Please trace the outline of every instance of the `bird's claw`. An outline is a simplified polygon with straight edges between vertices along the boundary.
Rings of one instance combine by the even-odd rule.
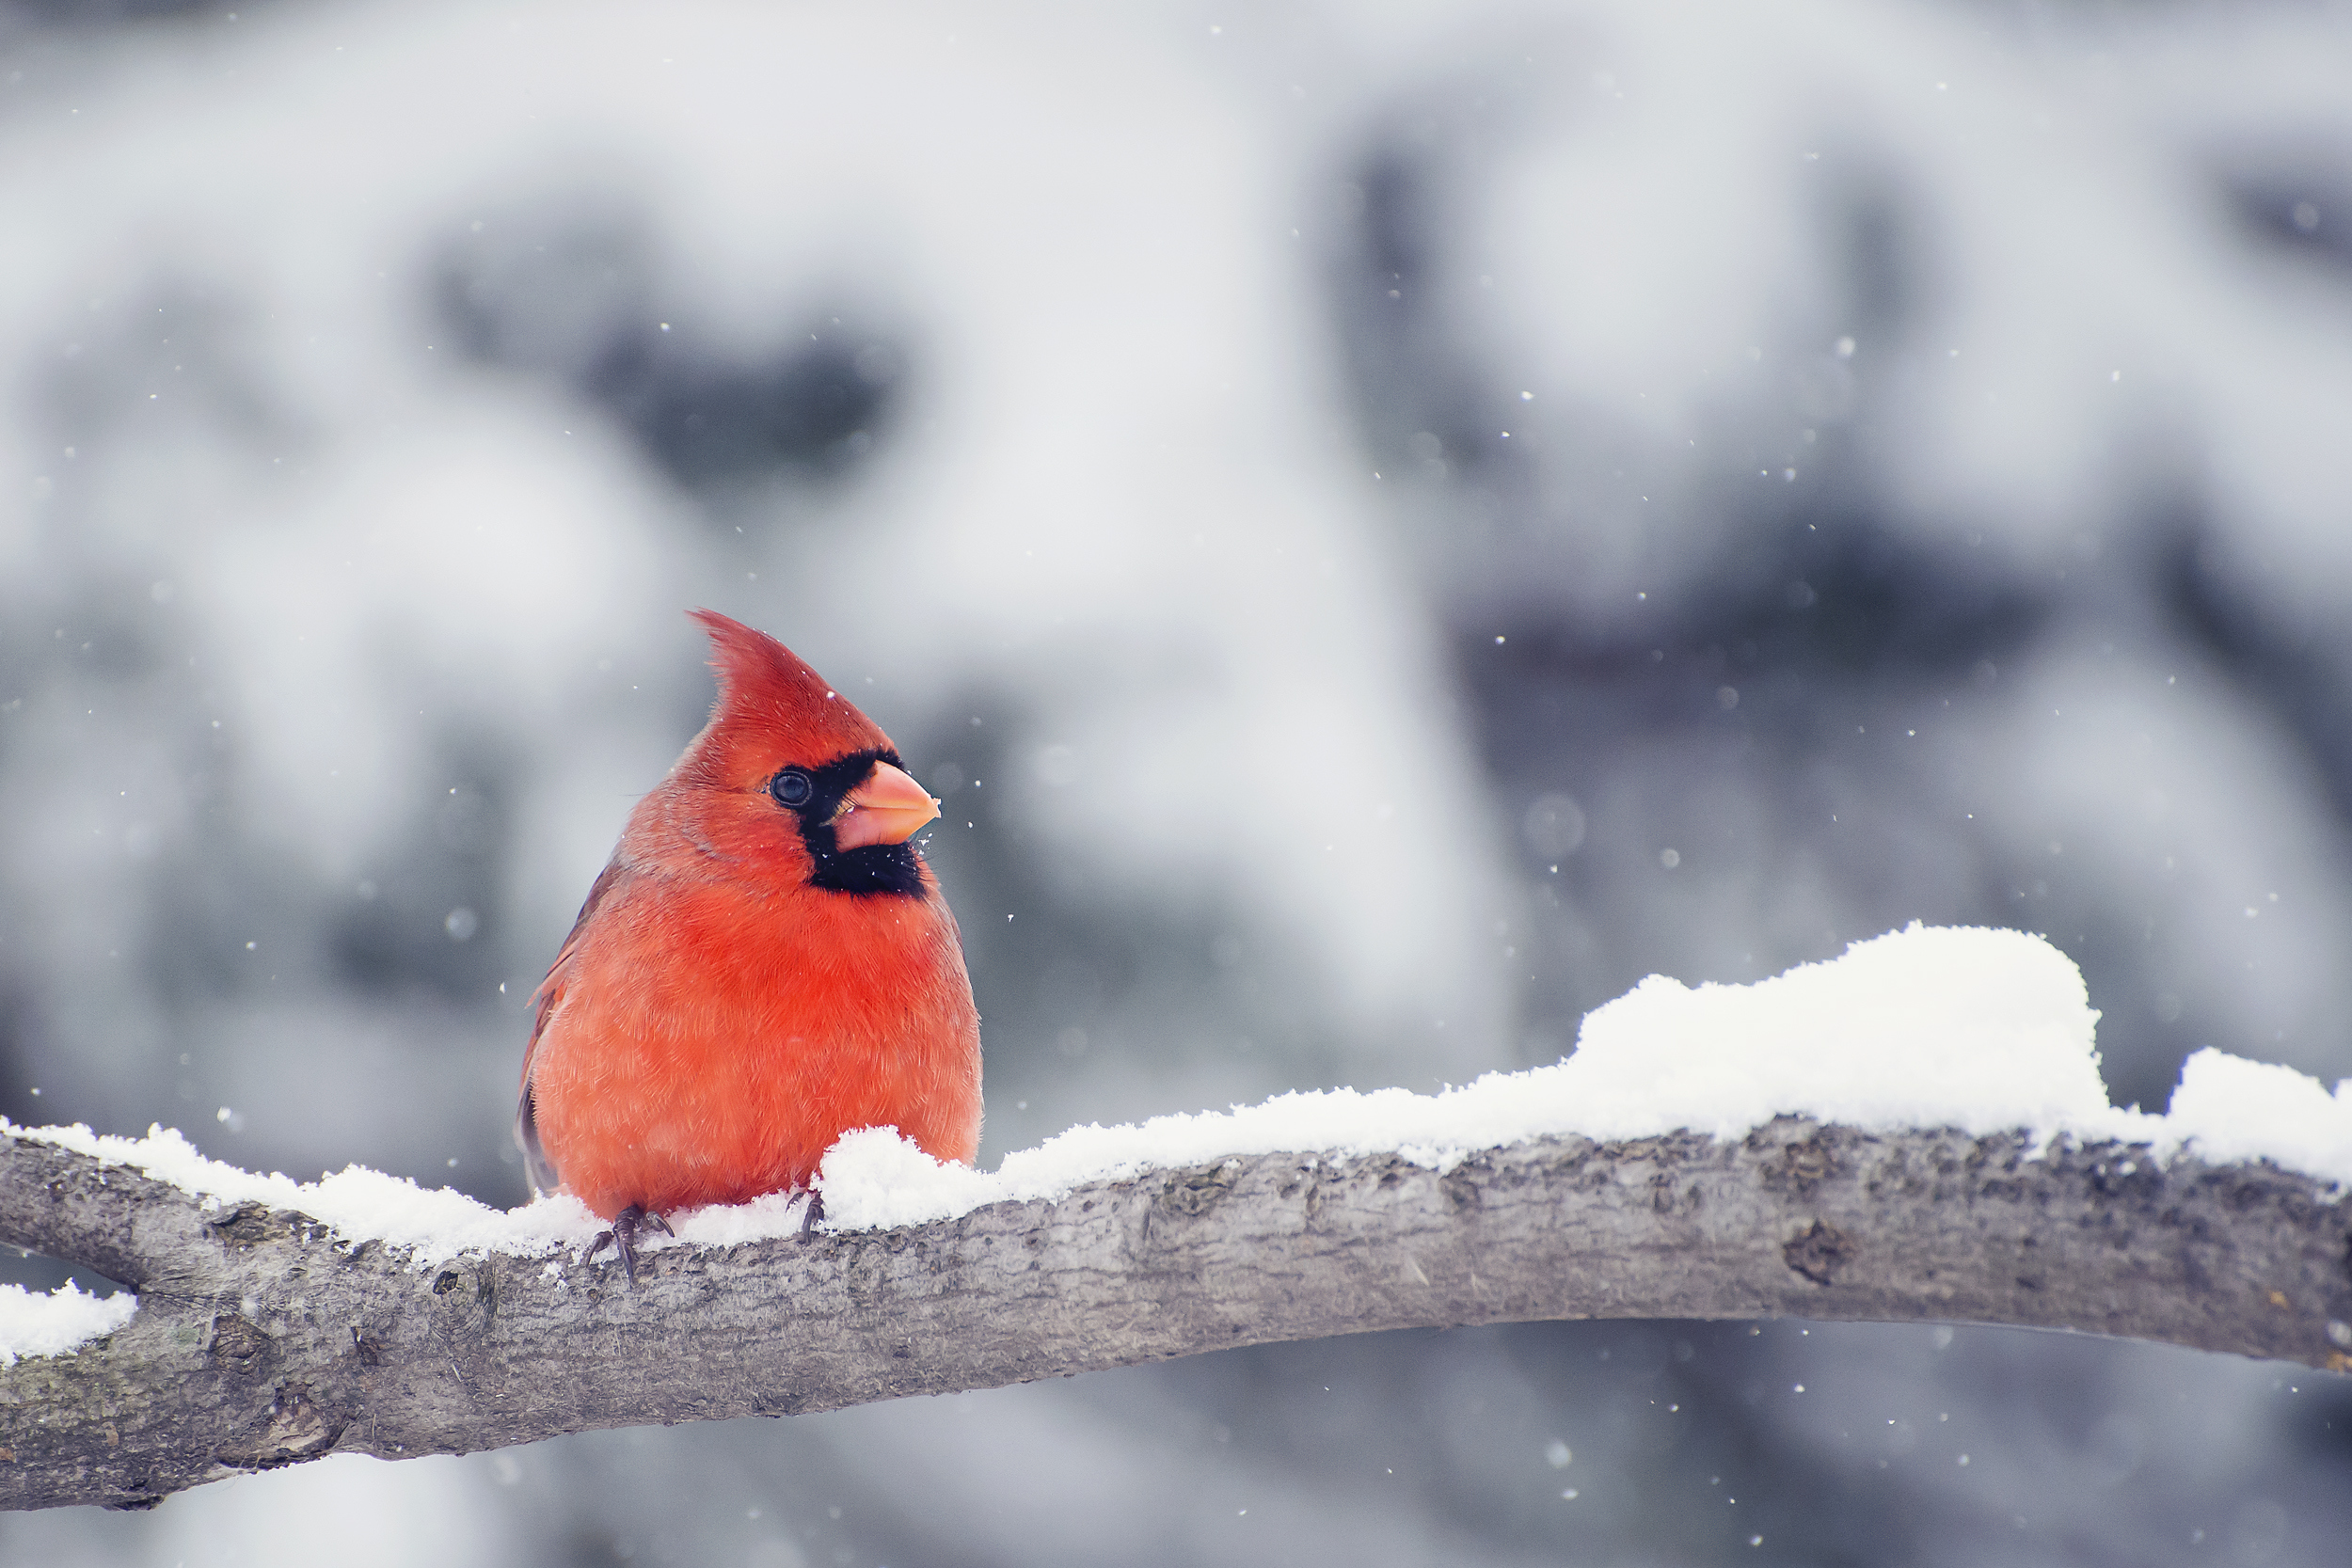
[[[675,1236],[675,1231],[662,1214],[646,1211],[642,1205],[632,1204],[614,1217],[611,1227],[592,1239],[585,1259],[591,1262],[607,1244],[612,1245],[631,1287],[635,1279],[638,1237],[642,1232],[659,1229],[661,1234]]]
[[[814,1238],[817,1227],[823,1217],[824,1211],[821,1194],[811,1190],[808,1195],[808,1201],[799,1231],[799,1239],[806,1241]]]

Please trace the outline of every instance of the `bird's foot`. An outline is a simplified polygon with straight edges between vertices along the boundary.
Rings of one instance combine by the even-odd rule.
[[[799,1238],[803,1241],[812,1240],[816,1233],[816,1227],[822,1219],[824,1211],[821,1194],[811,1190],[808,1194],[808,1201],[799,1231]]]
[[[675,1235],[667,1220],[660,1213],[647,1212],[642,1205],[631,1204],[613,1218],[611,1228],[600,1233],[591,1242],[586,1260],[593,1260],[598,1252],[609,1243],[613,1246],[629,1283],[634,1286],[638,1238],[643,1233],[656,1229],[666,1235]]]

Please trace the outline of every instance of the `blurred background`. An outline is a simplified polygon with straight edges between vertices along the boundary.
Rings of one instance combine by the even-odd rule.
[[[531,993],[631,806],[703,721],[711,689],[686,608],[709,604],[779,635],[864,705],[946,807],[927,847],[962,922],[987,1048],[987,1163],[1060,1130],[1329,1085],[1436,1086],[1566,1053],[1581,1014],[1649,974],[1742,982],[1917,919],[2043,931],[2086,971],[2115,1099],[2161,1109],[2186,1053],[2206,1044],[2338,1080],[2352,1059],[2352,10],[2341,4],[1511,3],[820,6],[0,0],[0,1113],[132,1133],[175,1124],[218,1159],[309,1177],[354,1160],[510,1205],[527,1195],[508,1130]],[[1353,1338],[796,1420],[592,1434],[466,1460],[342,1460],[208,1488],[138,1515],[0,1517],[0,1558],[46,1564],[410,1563],[2337,1563],[2352,1532],[2352,1393],[2344,1378],[2058,1336],[1925,1327],[1603,1323]]]

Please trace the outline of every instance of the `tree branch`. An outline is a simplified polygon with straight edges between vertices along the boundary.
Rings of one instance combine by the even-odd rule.
[[[1253,1156],[1085,1187],[1056,1202],[1002,1203],[925,1227],[650,1253],[634,1290],[608,1263],[489,1256],[420,1273],[398,1252],[256,1204],[209,1215],[181,1190],[26,1138],[0,1137],[0,1238],[104,1271],[142,1291],[130,1325],[65,1357],[23,1360],[0,1376],[0,1505],[144,1507],[203,1481],[349,1450],[395,1457],[478,1450],[599,1427],[815,1411],[900,1396],[993,1386],[1250,1344],[1383,1329],[1565,1318],[1926,1320],[2070,1328],[2352,1370],[2352,1212],[2317,1180],[2265,1165],[2208,1165],[2113,1144],[2033,1151],[2024,1137],[1923,1131],[1884,1137],[1785,1117],[1736,1142],[1690,1133],[1604,1145],[1570,1136],[1494,1148],[1441,1174],[1395,1157]]]

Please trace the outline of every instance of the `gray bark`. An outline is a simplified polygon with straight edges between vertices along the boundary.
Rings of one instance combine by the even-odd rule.
[[[2069,1328],[2352,1370],[2352,1210],[2315,1180],[2264,1165],[2153,1163],[2143,1148],[2060,1146],[2037,1160],[2022,1137],[1922,1131],[1883,1137],[1786,1117],[1737,1142],[1687,1133],[1619,1143],[1554,1138],[1490,1150],[1441,1174],[1393,1157],[1254,1156],[1086,1187],[1056,1202],[1002,1203],[927,1227],[649,1253],[633,1289],[606,1259],[471,1258],[421,1272],[382,1243],[341,1238],[305,1216],[249,1206],[209,1216],[180,1190],[40,1143],[0,1136],[0,1239],[104,1271],[142,1293],[129,1326],[68,1356],[24,1360],[0,1374],[0,1502],[14,1509],[89,1502],[137,1508],[214,1478],[352,1450],[390,1458],[471,1451],[598,1427],[818,1411],[869,1401],[992,1386],[1263,1342],[1404,1327],[1577,1318],[1919,1320]]]

